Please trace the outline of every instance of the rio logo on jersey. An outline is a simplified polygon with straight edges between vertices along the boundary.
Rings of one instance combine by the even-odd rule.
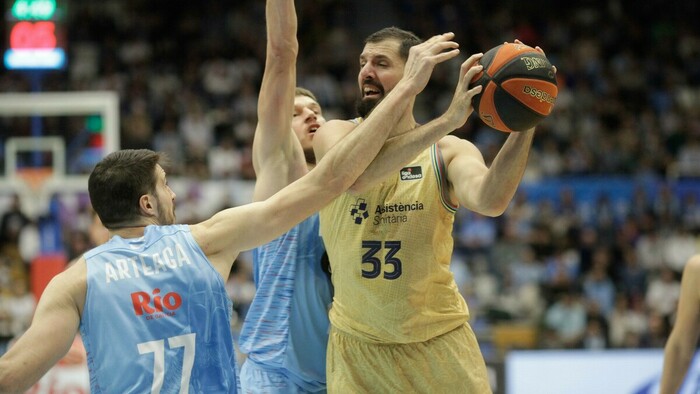
[[[146,320],[150,320],[159,319],[168,316],[174,316],[176,311],[182,304],[182,298],[177,292],[169,292],[161,295],[161,290],[157,288],[150,293],[142,291],[131,293],[131,298],[134,310],[136,316],[146,316]]]

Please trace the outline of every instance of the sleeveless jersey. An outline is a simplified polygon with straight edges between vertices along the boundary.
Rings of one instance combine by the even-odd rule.
[[[319,217],[316,213],[273,241],[253,251],[254,275],[257,290],[245,319],[240,336],[239,344],[242,351],[248,355],[247,361],[284,374],[297,385],[308,391],[313,392],[326,387],[326,351],[329,328],[328,309],[332,300],[333,292],[328,274],[322,269],[321,260],[325,251],[319,232]]]
[[[413,161],[372,189],[360,194],[343,194],[321,211],[321,232],[329,255],[335,295],[330,314],[331,324],[342,331],[369,342],[386,343],[408,343],[425,341],[454,329],[468,320],[467,304],[459,292],[450,269],[451,255],[453,247],[452,228],[457,207],[451,206],[443,194],[446,190],[445,168],[437,145],[433,145],[417,156]]]
[[[108,242],[84,254],[87,265],[87,292],[80,330],[86,350],[92,393],[158,393],[236,393],[238,385],[231,328],[232,304],[226,292],[223,280],[195,241],[186,225],[147,226],[143,237],[128,239],[115,236]]]

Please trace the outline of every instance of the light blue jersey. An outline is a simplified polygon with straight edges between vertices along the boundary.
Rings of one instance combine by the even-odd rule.
[[[326,384],[326,351],[329,327],[328,312],[333,294],[330,278],[323,268],[321,263],[325,250],[319,234],[319,219],[317,213],[275,240],[253,251],[254,275],[257,291],[246,317],[240,337],[240,349],[248,355],[246,363],[254,363],[256,368],[242,368],[241,384],[244,392],[259,390],[265,382],[260,381],[260,370],[266,370],[277,376],[282,375],[302,390],[309,392],[324,391]],[[254,375],[242,376],[250,371],[255,371]],[[272,387],[268,387],[266,392],[274,391]]]
[[[223,281],[195,241],[186,225],[147,226],[143,237],[128,240],[115,235],[109,242],[92,250],[84,255],[87,263],[87,294],[80,329],[87,354],[91,393],[236,393],[238,384],[236,377],[235,355],[230,325],[232,314],[232,304],[226,292]]]

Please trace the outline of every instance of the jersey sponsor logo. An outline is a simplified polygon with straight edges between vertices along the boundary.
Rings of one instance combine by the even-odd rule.
[[[424,206],[422,202],[416,201],[412,203],[400,203],[377,205],[373,222],[374,225],[387,224],[396,224],[407,223],[409,219],[408,213],[410,212],[423,210]]]
[[[419,211],[424,210],[424,203],[417,201],[410,203],[398,203],[378,205],[374,210],[373,225],[386,224],[406,223],[408,220],[408,212]],[[364,220],[369,218],[368,205],[364,198],[358,198],[355,204],[351,204],[350,214],[355,224],[362,224]]]
[[[113,261],[105,263],[105,277],[106,283],[125,279],[138,278],[142,276],[152,276],[170,270],[175,270],[192,263],[189,256],[178,242],[172,246],[166,246],[157,253],[145,254],[138,254],[134,257],[119,258]]]
[[[422,172],[422,168],[419,166],[415,166],[411,167],[405,167],[400,170],[400,178],[402,181],[413,180],[417,180],[422,179],[423,175]]]
[[[407,212],[419,210],[423,210],[424,206],[422,202],[416,201],[413,203],[398,203],[381,205],[377,205],[375,210],[375,214],[381,215],[381,214],[397,212]]]
[[[151,292],[141,291],[134,292],[130,295],[135,315],[138,316],[145,316],[147,320],[151,320],[175,316],[175,311],[182,306],[182,296],[176,292],[169,292],[162,295],[160,288],[154,288]]]
[[[354,224],[362,224],[363,220],[368,218],[369,214],[367,210],[367,205],[366,201],[362,198],[358,198],[355,204],[351,205],[350,214],[352,216]]]

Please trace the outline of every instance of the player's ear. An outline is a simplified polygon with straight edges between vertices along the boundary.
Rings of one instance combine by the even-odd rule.
[[[155,216],[155,202],[153,201],[153,197],[149,194],[143,194],[139,199],[139,207],[141,212],[146,216]]]

